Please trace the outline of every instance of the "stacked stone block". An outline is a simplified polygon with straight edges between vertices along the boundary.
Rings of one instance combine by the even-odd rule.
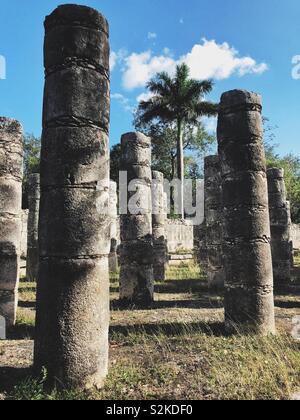
[[[118,234],[117,230],[118,216],[118,212],[117,207],[118,203],[117,192],[117,184],[111,180],[110,185],[110,214],[111,222],[110,231],[111,247],[109,257],[109,271],[112,273],[116,273],[118,269],[118,254],[117,256],[118,240],[117,238]]]
[[[220,288],[224,287],[225,275],[224,268],[222,244],[223,236],[223,218],[222,195],[222,186],[220,157],[216,155],[214,156],[209,156],[205,158],[204,172],[205,176],[204,196],[205,204],[205,244],[202,245],[205,250],[202,254],[202,258],[206,258],[206,264],[204,264],[207,272],[208,284],[210,288]]]
[[[27,280],[31,282],[35,282],[37,280],[39,263],[38,231],[39,217],[40,195],[40,174],[32,174],[29,178],[28,199],[29,205],[29,209],[27,231],[27,255],[26,276]]]
[[[274,286],[280,288],[288,285],[291,280],[291,262],[292,258],[291,245],[291,232],[290,207],[287,198],[284,177],[284,170],[282,169],[270,168],[267,172],[268,183],[269,203],[271,234],[271,245],[273,266],[274,282]]]
[[[153,246],[154,258],[153,263],[154,279],[161,282],[165,281],[166,273],[167,256],[166,233],[166,222],[167,216],[166,211],[164,187],[164,178],[163,174],[157,171],[152,171],[152,220],[153,242]]]
[[[128,189],[128,209],[127,214],[121,214],[121,237],[120,260],[121,265],[120,276],[120,299],[123,304],[134,305],[140,307],[146,307],[152,304],[154,292],[153,261],[152,216],[152,208],[151,185],[152,178],[151,169],[151,139],[140,133],[129,133],[122,136],[121,142],[122,150],[122,155],[120,164],[121,170],[127,174],[127,182],[125,186],[120,186]]]
[[[250,333],[266,334],[275,332],[272,262],[270,240],[270,227],[268,203],[268,194],[265,156],[263,143],[262,110],[261,97],[257,94],[239,90],[234,90],[222,95],[219,111],[218,128],[218,140],[221,165],[224,213],[223,248],[226,274],[225,289],[225,323],[227,332]]]
[[[102,386],[107,373],[108,365],[109,289],[108,255],[110,250],[109,189],[109,124],[110,100],[108,23],[104,17],[95,10],[84,6],[64,5],[57,8],[45,21],[45,37],[44,56],[46,75],[44,95],[43,129],[41,159],[41,191],[39,237],[40,261],[37,297],[37,312],[34,362],[36,371],[46,367],[49,382],[68,388],[79,389]]]
[[[8,118],[0,117],[0,315],[5,318],[6,328],[15,324],[18,299],[18,288],[20,264],[21,230],[22,179],[23,175],[23,135],[22,128],[19,122]]]

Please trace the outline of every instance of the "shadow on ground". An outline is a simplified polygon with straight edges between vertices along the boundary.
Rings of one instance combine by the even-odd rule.
[[[7,336],[8,340],[33,340],[34,338],[35,327],[33,325],[23,324],[18,324],[8,329]]]
[[[123,335],[125,338],[133,334],[135,335],[137,334],[154,336],[163,335],[169,337],[176,336],[180,336],[193,333],[196,334],[203,334],[211,336],[225,336],[226,334],[224,324],[223,322],[201,322],[197,323],[193,323],[185,324],[181,323],[151,324],[144,324],[128,326],[110,326],[110,335]]]
[[[36,309],[36,302],[32,301],[22,301],[22,300],[18,302],[18,306],[21,308]]]
[[[4,392],[8,394],[13,391],[14,387],[19,383],[30,377],[32,374],[32,369],[30,368],[24,368],[4,367],[0,367],[0,393]]]

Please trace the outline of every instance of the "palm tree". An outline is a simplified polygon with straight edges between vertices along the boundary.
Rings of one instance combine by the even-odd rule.
[[[183,195],[184,189],[184,158],[183,139],[184,127],[186,123],[193,124],[197,124],[201,116],[213,116],[217,114],[217,105],[213,103],[205,101],[204,97],[212,91],[213,83],[211,80],[198,81],[189,77],[190,73],[189,68],[185,63],[177,66],[175,75],[172,79],[166,72],[158,73],[153,79],[148,82],[147,87],[153,96],[147,101],[141,101],[138,108],[137,113],[139,121],[146,124],[154,120],[160,120],[164,122],[174,122],[177,126],[177,166],[178,178],[181,182],[181,196],[180,211],[183,218],[184,216],[184,199]]]

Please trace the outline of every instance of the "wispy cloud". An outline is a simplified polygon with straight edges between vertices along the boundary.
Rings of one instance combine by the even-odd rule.
[[[130,100],[123,95],[119,93],[115,93],[111,95],[111,99],[114,100],[115,100],[120,103],[126,112],[131,112],[131,113],[136,109],[131,105],[130,104]]]
[[[110,56],[110,70],[113,71],[117,65],[123,61],[128,54],[127,50],[123,49],[121,49],[116,52],[117,51],[111,51]]]
[[[157,39],[157,34],[153,32],[148,32],[148,39],[151,40]]]
[[[215,134],[217,129],[217,117],[203,117],[202,120],[202,122],[207,132],[211,134]]]
[[[237,50],[226,42],[219,44],[214,40],[210,40],[202,39],[201,43],[194,45],[190,52],[176,59],[171,56],[168,49],[164,49],[163,53],[158,56],[154,55],[150,50],[140,53],[132,53],[123,59],[123,87],[128,90],[143,87],[157,72],[166,71],[172,74],[175,71],[176,65],[185,62],[190,67],[191,77],[201,80],[212,78],[216,80],[223,80],[235,75],[242,77],[248,74],[253,74],[260,75],[269,69],[265,62],[259,63],[253,58],[249,56],[241,56]]]

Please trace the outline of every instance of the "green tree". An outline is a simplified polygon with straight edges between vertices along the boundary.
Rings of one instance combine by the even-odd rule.
[[[120,168],[121,148],[121,144],[117,144],[112,147],[110,153],[110,179],[118,184],[119,184],[119,172]]]
[[[181,182],[183,190],[184,172],[184,138],[185,126],[188,124],[195,125],[199,123],[199,118],[205,116],[213,116],[217,114],[217,105],[213,103],[204,100],[205,96],[211,92],[213,87],[213,82],[209,80],[200,81],[190,78],[189,67],[185,64],[181,64],[176,67],[176,72],[173,78],[169,76],[166,72],[158,73],[153,79],[148,82],[147,87],[153,96],[147,101],[141,101],[138,108],[135,120],[138,125],[155,121],[159,121],[165,123],[175,123],[177,144],[176,147],[177,175]],[[181,214],[184,216],[183,205],[183,191],[182,192]]]
[[[292,221],[295,223],[300,223],[300,158],[291,153],[281,157],[276,151],[278,144],[276,144],[276,134],[275,130],[279,127],[271,125],[268,118],[264,117],[263,119],[264,127],[264,139],[266,156],[267,166],[269,168],[283,168],[285,175],[285,181],[287,193],[287,197],[291,204],[291,209]]]
[[[152,138],[152,165],[153,169],[162,172],[167,179],[171,180],[176,177],[177,161],[177,133],[176,124],[172,123],[164,123],[160,121],[152,123],[144,123],[138,120],[139,121],[135,121],[135,128]],[[199,162],[210,150],[216,141],[215,136],[211,135],[206,131],[201,123],[197,121],[197,124],[186,124],[184,128],[183,143],[183,148],[186,155],[185,161],[185,165],[193,159],[198,171],[200,171],[200,167]],[[185,175],[190,176],[191,173],[189,169],[185,171]]]
[[[291,209],[292,221],[295,223],[300,223],[300,158],[291,154],[286,155],[282,157],[273,152],[269,150],[267,153],[267,168],[283,168],[285,175],[285,181],[287,193],[287,197],[291,204]]]
[[[26,134],[24,137],[24,162],[23,167],[24,165],[23,188],[23,193],[22,204],[23,208],[28,208],[28,182],[29,176],[33,173],[40,173],[40,161],[41,139],[36,137],[32,134]]]

